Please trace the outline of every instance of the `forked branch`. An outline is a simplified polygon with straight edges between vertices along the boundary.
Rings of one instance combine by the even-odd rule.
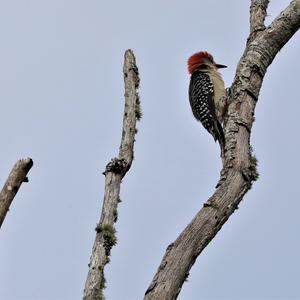
[[[273,22],[269,27],[265,28],[264,22],[268,1],[263,0],[259,1],[251,0],[250,32],[247,45],[243,55],[238,65],[237,72],[228,97],[228,110],[224,126],[226,142],[225,153],[221,175],[216,191],[207,201],[188,226],[184,229],[175,242],[169,245],[158,269],[152,281],[145,294],[144,300],[173,300],[177,298],[192,266],[201,252],[214,237],[237,207],[244,196],[258,176],[256,169],[256,159],[252,153],[250,145],[250,138],[255,108],[264,76],[268,67],[272,62],[279,50],[283,47],[299,28],[300,24],[299,0],[294,0]]]

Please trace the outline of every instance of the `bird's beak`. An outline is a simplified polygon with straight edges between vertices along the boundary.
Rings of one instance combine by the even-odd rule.
[[[219,68],[227,68],[227,66],[220,64],[216,64],[216,67]]]

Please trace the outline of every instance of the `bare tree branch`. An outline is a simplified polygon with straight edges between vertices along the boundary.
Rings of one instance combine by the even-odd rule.
[[[23,182],[28,182],[27,174],[33,165],[33,162],[31,158],[26,158],[28,159],[23,159],[16,162],[9,175],[0,193],[0,227],[2,226],[3,222],[11,204],[20,187]]]
[[[267,5],[267,1],[252,1],[251,31],[245,51],[238,65],[236,76],[228,97],[229,105],[224,127],[226,140],[225,155],[219,183],[215,192],[208,200],[191,222],[178,237],[175,242],[169,245],[158,269],[152,281],[145,294],[144,300],[173,300],[177,298],[192,266],[201,252],[214,237],[238,206],[243,197],[258,177],[256,169],[257,161],[251,150],[249,142],[255,108],[262,82],[267,69],[278,52],[300,27],[299,0],[291,2],[289,6],[279,15],[269,27],[260,31],[253,37],[251,33],[261,27],[265,14],[261,7],[255,7],[258,3]]]
[[[121,143],[118,157],[111,160],[107,165],[104,173],[105,177],[105,193],[100,221],[96,228],[96,236],[90,260],[89,269],[84,291],[84,300],[98,300],[103,299],[103,289],[105,288],[104,267],[108,262],[112,246],[116,244],[116,240],[114,224],[117,220],[117,207],[120,200],[119,195],[121,181],[129,169],[132,163],[134,153],[133,149],[134,145],[136,130],[136,120],[141,119],[141,112],[138,92],[139,82],[139,76],[134,55],[130,49],[125,52],[124,66],[123,68],[125,87],[125,106],[123,120],[123,126]]]
[[[267,9],[269,2],[269,0],[251,0],[250,13],[250,34],[251,34],[257,31],[260,31],[265,29],[264,21],[267,14]]]

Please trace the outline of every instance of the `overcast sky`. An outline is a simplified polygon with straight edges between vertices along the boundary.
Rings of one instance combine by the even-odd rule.
[[[154,0],[150,1],[52,0],[5,0],[0,2],[0,80],[1,118],[0,183],[4,183],[11,168],[18,158],[33,157],[34,165],[29,175],[30,183],[22,185],[5,220],[0,232],[0,298],[4,300],[81,300],[95,233],[94,228],[99,219],[103,196],[104,177],[102,173],[107,162],[118,153],[124,100],[122,69],[124,51],[128,48],[134,49],[141,78],[140,96],[144,115],[139,125],[133,165],[122,184],[117,228],[118,244],[112,251],[111,262],[105,270],[108,287],[105,292],[107,300],[131,300],[142,299],[167,247],[191,220],[214,190],[221,166],[218,146],[207,132],[193,119],[187,96],[189,77],[186,70],[187,57],[200,49],[210,51],[217,62],[228,65],[228,69],[222,70],[227,87],[231,84],[248,35],[249,1]],[[197,260],[180,295],[179,300],[225,300],[300,299],[299,182],[299,93],[300,45],[298,32],[277,56],[266,74],[257,107],[251,142],[259,161],[260,177],[234,214]],[[270,4],[267,20],[268,25],[290,1],[274,0]]]

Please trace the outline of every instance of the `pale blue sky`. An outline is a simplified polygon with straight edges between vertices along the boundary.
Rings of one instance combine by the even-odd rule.
[[[107,288],[105,292],[107,300],[133,300],[142,298],[158,266],[166,248],[189,222],[213,192],[220,170],[219,148],[203,128],[192,118],[187,95],[189,77],[186,70],[186,61],[189,55],[200,50],[210,51],[218,62],[229,66],[223,72],[227,87],[232,83],[237,63],[243,51],[248,33],[249,1],[186,1],[156,0],[150,1],[42,0],[0,0],[0,97],[2,105],[0,123],[2,143],[0,154],[0,183],[4,182],[11,168],[18,158],[33,157],[34,166],[29,175],[30,183],[22,186],[1,229],[0,254],[0,294],[2,300],[68,300],[81,299],[91,251],[95,235],[94,229],[99,218],[103,195],[104,178],[101,174],[107,162],[118,153],[123,107],[123,87],[122,68],[124,51],[128,48],[134,49],[141,76],[140,94],[144,116],[139,124],[134,162],[122,185],[118,224],[118,245],[113,249],[110,265],[106,268]],[[257,107],[252,137],[252,144],[259,160],[260,177],[234,214],[195,263],[188,281],[183,287],[179,300],[223,300],[300,299],[300,267],[299,216],[300,202],[298,189],[299,169],[299,61],[300,45],[298,32],[276,57],[265,78]],[[267,20],[268,24],[290,1],[273,0],[270,4]]]

